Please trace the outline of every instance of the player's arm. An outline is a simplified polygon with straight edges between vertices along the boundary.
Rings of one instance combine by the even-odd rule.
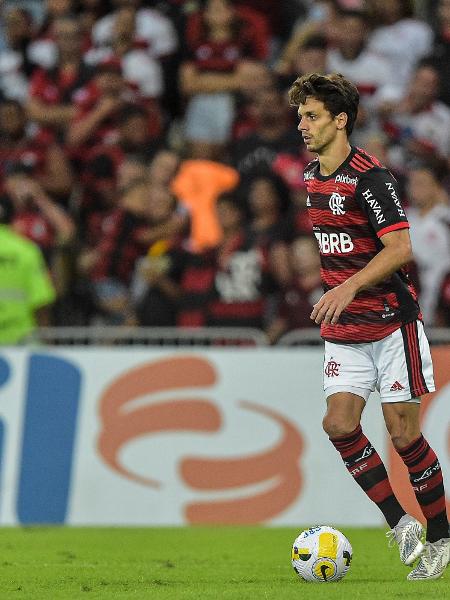
[[[412,260],[412,251],[409,233],[409,225],[403,209],[400,203],[397,183],[390,173],[381,169],[370,173],[360,180],[357,191],[357,197],[383,247],[366,266],[342,284],[325,293],[315,306],[311,314],[311,319],[317,323],[321,322],[335,324],[343,310],[351,303],[357,293],[384,280]]]

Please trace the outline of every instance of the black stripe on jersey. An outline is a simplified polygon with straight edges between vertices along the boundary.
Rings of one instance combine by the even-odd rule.
[[[338,321],[340,325],[352,325],[356,324],[360,326],[365,323],[372,323],[376,324],[380,323],[380,318],[382,313],[375,311],[369,311],[365,310],[367,311],[354,313],[346,311],[343,311],[340,316]],[[393,320],[398,319],[399,314],[398,310],[392,309],[393,316],[383,320],[383,322],[388,323]]]
[[[350,270],[355,268],[359,270],[366,266],[369,261],[373,258],[376,253],[374,250],[373,252],[356,254],[346,255],[346,262],[343,263],[341,255],[337,256],[321,255],[321,262],[324,269],[335,272],[345,270]]]
[[[369,222],[358,225],[346,225],[341,230],[350,235],[351,238],[369,238],[373,239],[373,235]],[[320,224],[315,226],[315,230],[318,230],[324,233],[335,233],[338,226],[338,221],[335,226],[324,225]]]
[[[310,192],[309,195],[312,206],[311,208],[321,210],[325,210],[331,214],[330,203],[330,197],[333,192],[325,193],[316,191],[314,192]],[[353,196],[345,196],[345,209],[346,213],[356,213],[361,214],[361,209],[355,200]]]

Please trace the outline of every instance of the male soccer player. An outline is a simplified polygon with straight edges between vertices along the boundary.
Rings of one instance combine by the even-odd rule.
[[[436,579],[442,575],[450,558],[450,539],[442,474],[438,458],[420,431],[419,414],[421,395],[435,390],[430,351],[424,332],[416,293],[408,278],[405,266],[412,258],[408,222],[401,204],[396,179],[374,157],[350,145],[349,138],[357,115],[359,96],[355,86],[339,74],[310,74],[298,78],[291,87],[289,94],[291,104],[298,107],[299,130],[309,151],[318,154],[304,172],[308,193],[307,204],[320,249],[322,279],[325,292],[314,307],[311,317],[321,328],[321,334],[325,341],[324,388],[327,399],[327,411],[323,421],[323,427],[351,475],[371,500],[378,505],[391,529],[387,536],[398,543],[401,561],[410,566],[420,557],[418,564],[408,575],[409,580]],[[426,544],[421,543],[422,525],[405,512],[392,491],[386,470],[378,454],[362,431],[360,420],[367,398],[376,387],[380,392],[384,419],[395,448],[408,469],[411,484],[427,523]]]

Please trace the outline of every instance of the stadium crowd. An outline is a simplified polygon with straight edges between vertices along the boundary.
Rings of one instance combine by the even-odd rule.
[[[274,343],[285,331],[310,326],[311,307],[321,294],[318,250],[307,214],[303,169],[311,159],[298,132],[296,111],[288,106],[287,91],[296,76],[310,72],[340,72],[357,84],[362,100],[352,141],[380,159],[398,179],[409,218],[416,261],[411,267],[427,325],[450,326],[450,0],[411,2],[404,0],[203,0],[5,0],[1,3],[0,59],[0,194],[13,205],[12,228],[41,248],[57,295],[48,322],[54,325],[236,326],[261,328]]]

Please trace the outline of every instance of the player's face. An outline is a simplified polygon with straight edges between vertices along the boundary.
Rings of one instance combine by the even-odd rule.
[[[338,131],[337,124],[337,118],[333,117],[329,111],[325,108],[323,102],[309,96],[304,104],[299,105],[298,115],[300,120],[298,127],[307,148],[311,152],[319,154],[323,152],[334,140]]]

